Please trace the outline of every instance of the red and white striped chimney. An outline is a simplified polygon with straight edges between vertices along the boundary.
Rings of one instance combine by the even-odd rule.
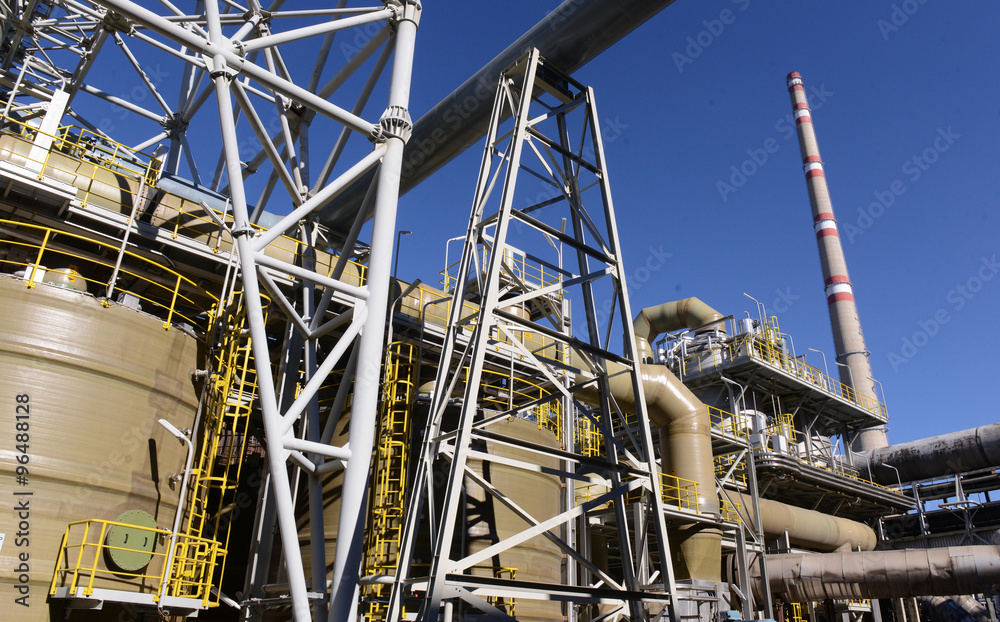
[[[787,79],[803,160],[803,165],[811,203],[836,351],[836,360],[847,368],[839,366],[841,381],[855,390],[860,395],[878,402],[875,390],[873,375],[839,235],[804,87],[799,72],[791,72]],[[854,442],[854,451],[864,451],[888,446],[885,425],[862,430]]]

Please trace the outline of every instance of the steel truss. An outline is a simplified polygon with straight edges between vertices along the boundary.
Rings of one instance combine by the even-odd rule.
[[[348,0],[341,0],[335,8],[288,10],[280,0],[265,8],[256,0],[201,0],[189,15],[167,0],[159,0],[160,13],[128,0],[18,0],[3,28],[5,47],[0,84],[9,94],[4,111],[24,119],[43,114],[52,99],[59,101],[58,123],[63,110],[96,133],[110,139],[103,130],[73,109],[73,98],[84,93],[121,108],[140,122],[160,125],[152,134],[130,142],[136,152],[169,141],[164,171],[175,174],[185,162],[193,181],[228,195],[232,220],[220,224],[234,240],[245,294],[268,452],[271,489],[295,621],[355,618],[363,540],[363,511],[376,416],[402,151],[412,129],[408,109],[414,42],[421,10],[420,0],[374,0],[374,6],[345,8]],[[373,170],[377,172],[355,226],[342,242],[340,260],[332,272],[317,272],[307,259],[296,265],[265,255],[266,248],[283,234],[319,246],[311,218],[349,185]],[[343,377],[341,394],[354,383],[349,442],[340,448],[330,444],[339,409],[324,426],[317,407],[317,392],[329,373],[349,357],[354,374]],[[147,91],[146,104],[112,94],[89,81],[103,77],[94,68],[100,51],[119,48]],[[331,588],[327,588],[322,515],[322,475],[345,468],[338,539]],[[306,584],[294,512],[293,469],[299,469],[308,482],[313,551],[312,586]],[[207,140],[188,141],[187,128],[214,94],[223,153],[208,164],[195,153]],[[340,281],[365,218],[364,213],[373,207],[374,217],[366,279],[360,287]],[[261,305],[261,285],[287,319],[293,333],[280,354],[271,353]],[[334,34],[364,27],[361,46],[323,83],[320,78],[329,67]],[[143,69],[148,51],[182,63],[183,72],[173,94]],[[387,101],[377,121],[361,117],[390,58],[392,62]],[[373,65],[356,98],[346,109],[333,103],[354,74]],[[245,180],[266,163],[271,173],[251,214]],[[298,46],[321,37],[313,73],[301,80]],[[290,214],[261,234],[252,227],[269,201]],[[338,129],[313,144],[323,158],[310,176],[310,127],[317,134],[320,120]],[[348,137],[358,133],[371,145],[349,151],[360,154],[353,166],[341,163]],[[276,382],[271,360],[281,360],[287,377],[303,381],[296,394],[282,378]],[[261,146],[255,155],[242,161],[240,151],[251,134]],[[298,293],[291,297],[276,282],[278,274],[298,282]],[[277,131],[263,122],[261,102],[277,116]],[[276,186],[287,194],[272,198]],[[176,94],[176,107],[166,100]],[[135,52],[128,42],[140,42]]]
[[[405,520],[399,570],[389,604],[388,620],[400,620],[404,605],[423,593],[417,619],[431,621],[465,606],[505,620],[508,614],[486,600],[490,597],[563,601],[572,620],[578,605],[598,603],[636,620],[674,616],[674,585],[656,460],[639,374],[623,265],[593,91],[546,64],[534,49],[501,75],[437,374],[429,416]],[[471,459],[551,475],[572,491],[574,485],[598,485],[602,491],[590,498],[568,495],[558,515],[533,516],[515,501],[523,491],[505,490],[472,468]],[[476,577],[470,570],[535,537],[546,537],[570,559],[561,584]],[[574,441],[574,429],[563,430],[560,450],[499,436],[490,426],[511,417],[534,417],[539,407],[562,400],[576,409],[573,425],[599,430],[597,452]],[[524,520],[523,530],[476,552],[456,551],[465,494],[472,488]],[[481,386],[484,367],[503,358],[548,383],[549,396],[518,404],[503,412],[483,411]],[[599,567],[590,553],[589,530],[592,522],[603,523],[616,534],[621,557],[620,572]],[[608,389],[609,367],[630,376],[638,423],[636,435]],[[545,300],[564,296],[582,308],[579,339],[564,332],[560,314]],[[431,527],[431,572],[425,576],[410,565],[420,546],[421,520]],[[530,451],[537,461],[502,458],[477,449],[487,439]],[[514,208],[525,196],[517,192],[520,173],[527,173],[546,189],[523,209]],[[558,244],[568,250],[569,263],[542,260],[540,251]],[[539,265],[542,277],[530,284],[525,265]],[[442,487],[434,485],[435,468],[447,470],[447,483]],[[472,313],[458,301],[477,298],[480,308]],[[448,421],[444,411],[459,408],[458,422]],[[530,316],[510,312],[511,307],[531,309]],[[540,466],[552,460],[563,466],[555,470]],[[599,320],[599,312],[611,308],[607,323]],[[572,232],[563,232],[568,218]],[[458,400],[457,385],[465,388]]]

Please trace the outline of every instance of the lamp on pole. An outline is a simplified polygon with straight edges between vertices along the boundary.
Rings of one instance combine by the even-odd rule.
[[[847,369],[851,392],[856,396],[857,394],[853,377],[850,367],[845,364],[835,360],[835,364]],[[857,401],[856,397],[851,401]]]
[[[882,394],[882,404],[885,411],[885,416],[888,417],[884,387],[880,381],[870,376],[867,377],[867,378],[878,384]]]
[[[402,235],[411,235],[413,231],[404,231],[402,230],[397,233],[396,246],[395,250],[396,254],[393,272],[392,276],[395,281],[396,275],[398,270],[400,239]]]
[[[825,353],[816,349],[810,348],[806,348],[810,351],[821,354],[824,361],[824,370],[827,377],[829,378],[829,372],[827,362],[825,357]]]

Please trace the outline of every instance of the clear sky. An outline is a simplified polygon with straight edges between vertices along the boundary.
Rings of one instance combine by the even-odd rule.
[[[834,353],[809,203],[784,79],[789,71],[800,71],[809,94],[817,134],[875,375],[885,388],[892,443],[999,421],[994,386],[1000,354],[1000,176],[995,173],[1000,145],[1000,6],[996,2],[923,0],[834,3],[749,0],[678,1],[574,75],[595,90],[600,117],[616,138],[605,143],[627,274],[645,278],[639,269],[653,252],[671,256],[641,284],[634,279],[632,309],[695,295],[727,315],[755,311],[745,292],[760,300],[814,365],[823,368],[822,359],[805,348],[823,349],[832,366]],[[507,0],[487,12],[462,1],[427,1],[418,40],[411,111],[415,119],[560,3],[553,0]],[[476,146],[401,200],[398,227],[415,233],[402,241],[400,278],[431,281],[444,264],[444,240],[464,233],[481,153]]]
[[[806,348],[823,349],[831,366],[834,353],[808,198],[785,80],[791,70],[803,75],[874,372],[886,391],[892,443],[999,421],[994,386],[1000,352],[1000,210],[1000,157],[1000,5],[994,0],[874,0],[848,3],[745,0],[679,0],[574,75],[596,91],[627,273],[632,279],[632,310],[695,295],[728,316],[756,310],[744,292],[761,301],[815,367],[824,361]],[[415,120],[559,4],[558,0],[507,0],[497,3],[426,0],[417,45],[410,112]],[[398,228],[415,232],[402,240],[400,278],[435,283],[444,264],[445,240],[464,234],[483,148],[474,146],[400,201]],[[90,77],[105,90],[156,110],[135,74],[118,59],[118,67],[102,65]],[[210,180],[218,153],[213,101],[202,110],[209,122],[188,129],[193,145],[215,147],[203,172]],[[133,146],[161,129],[155,123],[130,138],[122,115],[95,112],[92,121]],[[154,59],[145,65],[157,85],[179,81],[181,70]],[[653,273],[640,270],[651,257],[670,255]],[[314,126],[310,141],[317,145],[325,136]],[[309,72],[313,57],[292,67]],[[89,114],[83,98],[73,105]]]

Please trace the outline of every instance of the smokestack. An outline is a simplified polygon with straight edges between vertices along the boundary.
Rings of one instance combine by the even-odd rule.
[[[800,74],[792,71],[786,79],[792,103],[812,209],[835,345],[837,361],[846,365],[847,370],[841,367],[841,382],[852,387],[858,395],[868,397],[877,402],[872,371],[838,231],[805,92]],[[853,447],[855,451],[866,451],[888,446],[885,426],[877,426],[860,431]]]

